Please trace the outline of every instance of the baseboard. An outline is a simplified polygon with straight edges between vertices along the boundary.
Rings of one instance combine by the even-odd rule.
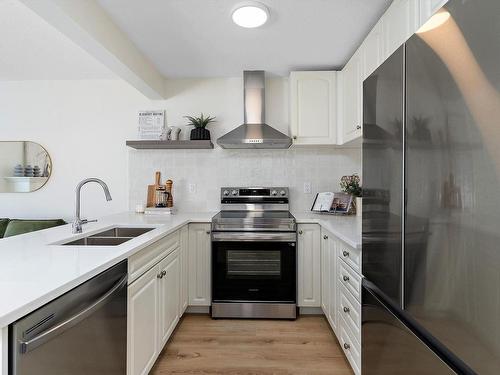
[[[195,314],[209,314],[210,310],[210,306],[188,306],[186,310],[186,313]]]
[[[302,315],[324,315],[323,311],[321,307],[300,307],[299,310],[299,314]]]

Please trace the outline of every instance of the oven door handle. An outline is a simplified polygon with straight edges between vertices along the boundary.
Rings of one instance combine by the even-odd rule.
[[[295,232],[274,232],[276,233],[270,232],[263,233],[251,232],[212,232],[212,241],[215,242],[296,242],[297,237]]]

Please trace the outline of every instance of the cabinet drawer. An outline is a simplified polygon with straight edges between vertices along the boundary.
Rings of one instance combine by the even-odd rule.
[[[343,242],[339,241],[338,244],[338,256],[346,262],[350,266],[359,274],[361,274],[361,258],[362,254],[360,249],[356,249],[348,245]]]
[[[361,305],[342,284],[339,289],[339,316],[343,316],[344,320],[349,326],[357,341],[360,342],[361,340]]]
[[[345,320],[341,316],[340,321],[340,343],[343,350],[355,374],[357,375],[361,374],[361,347],[360,343],[356,339]]]
[[[338,276],[341,284],[354,296],[356,300],[360,301],[361,289],[361,277],[353,270],[342,260],[339,261]]]
[[[172,251],[179,247],[180,241],[179,231],[173,232],[175,233],[170,234],[138,252],[130,257],[128,262],[129,284],[139,277]]]

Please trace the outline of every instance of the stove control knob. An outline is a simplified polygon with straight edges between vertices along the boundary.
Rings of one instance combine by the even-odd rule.
[[[229,190],[224,190],[223,193],[224,196],[228,196],[229,194]]]
[[[281,190],[280,193],[281,196],[285,196],[286,195],[286,191],[285,190]]]
[[[272,190],[271,193],[272,196],[276,196],[278,194],[276,190]]]
[[[234,196],[238,194],[238,191],[237,190],[233,190],[232,189],[231,194]]]

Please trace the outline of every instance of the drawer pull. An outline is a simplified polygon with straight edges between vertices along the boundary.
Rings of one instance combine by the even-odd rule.
[[[206,231],[206,234],[210,234],[211,232],[210,231]]]
[[[357,130],[360,130],[361,128],[360,124],[359,126],[358,124],[356,127]]]
[[[343,307],[343,311],[346,313],[349,313],[350,311],[351,310],[347,307]]]
[[[298,233],[300,234],[298,235],[300,235],[304,234],[303,233],[302,229],[301,231],[300,229]]]
[[[345,257],[349,257],[349,252],[344,250],[343,252],[343,256]]]
[[[344,349],[349,350],[350,349],[350,345],[348,343],[344,343],[343,345]]]
[[[159,279],[163,278],[163,272],[161,272],[157,274],[157,278]]]
[[[348,281],[351,279],[347,276],[345,274],[343,277],[343,281],[347,282]]]
[[[327,240],[328,239],[328,235],[324,235],[323,238],[323,239]]]

